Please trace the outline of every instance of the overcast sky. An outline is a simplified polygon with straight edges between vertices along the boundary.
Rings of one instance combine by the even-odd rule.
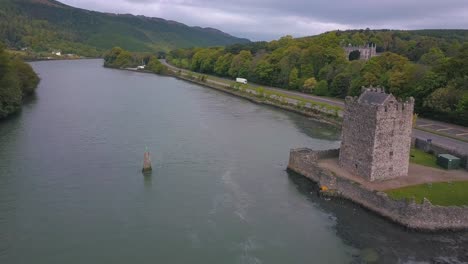
[[[239,37],[244,37],[254,40],[272,40],[288,34],[295,37],[313,35],[331,30],[368,28],[377,29],[385,28],[396,29],[445,29],[449,28],[468,29],[468,0],[320,0],[226,0],[222,1],[210,0],[59,0],[62,2],[77,7],[99,11],[117,13],[129,13],[174,20],[192,26],[213,27]]]

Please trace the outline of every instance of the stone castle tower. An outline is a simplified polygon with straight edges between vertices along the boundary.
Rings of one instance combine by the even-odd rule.
[[[373,44],[362,46],[353,46],[350,44],[346,47],[344,47],[344,49],[346,53],[348,59],[351,52],[356,51],[356,50],[360,52],[360,60],[366,60],[366,61],[373,57],[377,56],[376,47],[376,46],[377,45]]]
[[[340,166],[352,173],[362,177],[370,181],[390,179],[394,178],[407,176],[408,172],[413,117],[414,99],[410,98],[404,102],[397,101],[393,95],[387,94],[380,88],[371,88],[364,89],[360,97],[347,97],[345,104],[346,105],[344,115],[342,141],[340,150],[339,161]]]

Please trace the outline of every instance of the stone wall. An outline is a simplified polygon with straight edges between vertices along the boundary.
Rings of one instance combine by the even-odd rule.
[[[322,186],[326,186],[340,196],[350,200],[394,222],[413,229],[432,231],[439,230],[453,230],[468,229],[468,206],[460,207],[455,206],[445,207],[432,205],[429,201],[425,200],[423,204],[418,204],[413,201],[409,202],[405,200],[396,201],[388,197],[386,193],[370,190],[365,188],[358,183],[336,176],[332,173],[318,166],[317,162],[322,156],[323,151],[315,151],[303,148],[291,150],[288,168],[289,169],[310,179]],[[334,149],[331,153],[336,153]],[[328,157],[331,155],[324,155]]]
[[[415,148],[423,150],[423,151],[432,153],[437,156],[437,155],[442,154],[450,154],[460,158],[461,160],[461,166],[467,170],[468,170],[468,151],[464,149],[460,148],[455,148],[453,149],[446,146],[444,146],[432,143],[429,143],[425,140],[420,139],[416,137],[413,141]]]
[[[409,165],[409,154],[410,150],[414,101],[412,98],[405,102],[399,102],[391,95],[386,95],[387,99],[380,104],[371,102],[362,101],[356,97],[350,97],[346,98],[346,104],[343,121],[341,152],[339,161],[341,165],[352,173],[363,177],[370,181],[388,179],[407,176]],[[383,91],[369,91],[381,97]]]
[[[390,101],[387,105],[378,107],[376,118],[377,119],[376,136],[374,144],[374,148],[372,168],[372,174],[371,178],[374,180],[381,180],[407,176],[409,165],[409,158],[411,145],[412,123],[413,118],[414,100],[405,102]]]
[[[341,165],[352,173],[364,177],[369,180],[371,180],[371,175],[376,122],[377,106],[360,104],[357,98],[347,97],[343,120],[341,150],[339,159],[340,165]]]

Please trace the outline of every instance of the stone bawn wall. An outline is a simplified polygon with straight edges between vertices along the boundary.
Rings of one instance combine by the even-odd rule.
[[[324,157],[329,158],[334,155],[337,157],[336,149],[329,152],[325,151],[315,151],[303,148],[291,150],[288,168],[289,169],[310,179],[322,186],[326,186],[340,196],[350,200],[392,221],[409,228],[429,231],[442,230],[455,230],[468,229],[468,206],[460,207],[454,206],[446,207],[433,205],[426,199],[423,204],[418,204],[413,201],[409,202],[405,200],[394,200],[388,197],[386,193],[369,190],[357,183],[334,175],[333,173],[318,166],[317,161]]]

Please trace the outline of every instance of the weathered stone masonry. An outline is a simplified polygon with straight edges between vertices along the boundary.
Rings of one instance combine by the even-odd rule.
[[[357,50],[360,54],[360,60],[368,60],[372,58],[373,57],[377,56],[376,47],[375,43],[370,45],[360,46],[353,46],[349,45],[346,47],[344,47],[345,53],[346,51],[347,58],[349,58],[350,53]]]
[[[354,174],[365,178],[370,181],[388,179],[407,176],[409,165],[409,155],[411,144],[412,121],[413,117],[414,99],[410,98],[408,101],[402,102],[397,101],[393,95],[384,93],[380,88],[371,88],[364,91],[359,98],[355,97],[347,97],[344,115],[342,140],[339,159],[340,166]]]
[[[321,168],[318,164],[318,160],[328,158],[338,157],[338,150],[319,151],[315,151],[305,148],[291,150],[288,168],[289,169],[306,177],[317,183],[321,186],[326,186],[340,196],[350,200],[395,222],[409,228],[429,231],[442,230],[453,230],[468,229],[468,206],[461,207],[453,206],[446,207],[433,205],[426,199],[423,204],[417,204],[413,201],[409,202],[405,200],[396,201],[388,197],[386,193],[370,190],[353,181],[336,176],[331,172]]]

